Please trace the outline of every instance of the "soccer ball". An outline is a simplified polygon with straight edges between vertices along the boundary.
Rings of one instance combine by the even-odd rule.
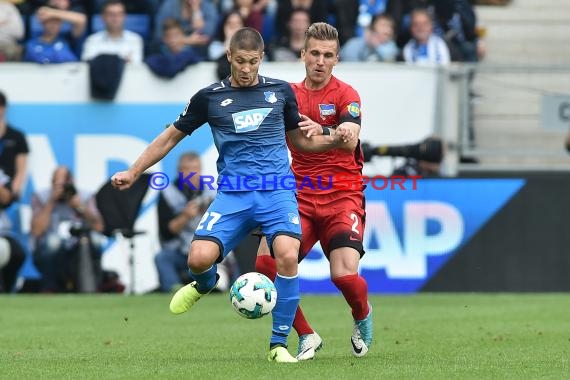
[[[258,319],[270,313],[273,309],[277,300],[277,291],[272,281],[263,274],[255,272],[250,272],[239,276],[230,288],[230,301],[235,311],[241,316],[248,319]]]

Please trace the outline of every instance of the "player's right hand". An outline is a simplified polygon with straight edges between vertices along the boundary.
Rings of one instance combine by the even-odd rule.
[[[349,128],[342,125],[341,125],[336,129],[335,134],[345,143],[347,143],[353,140],[356,136],[354,132]]]
[[[323,128],[320,124],[315,122],[307,116],[299,113],[301,120],[298,125],[299,125],[300,129],[305,137],[310,138],[311,136],[315,136],[323,134]]]
[[[121,171],[123,172],[118,172],[114,175],[111,178],[111,183],[114,188],[121,190],[125,190],[131,187],[132,185],[135,181],[135,176],[131,173],[128,171]]]

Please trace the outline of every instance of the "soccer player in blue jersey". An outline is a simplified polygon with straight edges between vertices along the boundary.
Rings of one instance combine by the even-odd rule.
[[[295,96],[288,82],[260,76],[258,70],[263,58],[264,44],[260,34],[253,28],[242,28],[232,37],[227,55],[231,68],[231,77],[201,90],[194,95],[179,118],[155,139],[128,170],[116,173],[112,178],[113,185],[120,190],[129,188],[142,173],[161,159],[186,136],[204,124],[209,123],[219,155],[217,166],[219,176],[217,196],[203,216],[195,232],[188,258],[188,264],[193,277],[196,281],[180,289],[171,299],[170,310],[175,314],[186,312],[204,295],[213,290],[217,283],[216,266],[251,230],[260,225],[276,260],[277,274],[275,281],[278,297],[273,313],[272,333],[268,358],[271,362],[298,362],[287,350],[287,340],[299,299],[299,287],[297,271],[301,231],[294,185],[282,178],[293,178],[289,163],[285,135],[298,150],[317,152],[326,150],[343,138],[342,134],[306,137],[303,130],[315,128],[315,122],[299,114]]]

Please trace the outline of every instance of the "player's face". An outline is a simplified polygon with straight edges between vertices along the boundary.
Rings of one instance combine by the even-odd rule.
[[[308,40],[307,48],[302,50],[301,55],[301,59],[305,62],[306,74],[307,78],[306,85],[310,88],[319,89],[325,86],[329,81],[331,77],[333,68],[338,62],[338,45],[336,41],[328,40],[317,40],[313,38]]]
[[[231,65],[231,85],[235,87],[248,87],[256,85],[258,82],[258,71],[263,58],[263,51],[259,51],[241,50],[239,49],[235,51],[228,51],[227,54],[228,60]]]

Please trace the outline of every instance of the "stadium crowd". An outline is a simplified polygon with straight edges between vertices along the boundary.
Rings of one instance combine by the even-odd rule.
[[[0,61],[16,61],[35,62],[43,64],[92,60],[97,54],[117,54],[126,61],[133,63],[147,62],[151,68],[156,67],[170,72],[188,64],[204,61],[215,61],[221,56],[231,30],[243,25],[257,29],[265,39],[267,60],[299,60],[303,32],[312,22],[328,22],[338,29],[343,51],[340,60],[353,61],[401,61],[446,63],[449,57],[451,61],[476,61],[484,55],[484,48],[477,35],[477,20],[471,0],[170,0],[0,0]]]

